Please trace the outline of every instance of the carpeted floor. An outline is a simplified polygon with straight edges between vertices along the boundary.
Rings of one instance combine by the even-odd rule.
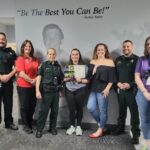
[[[19,126],[19,130],[17,131],[6,130],[1,124],[0,126],[0,150],[135,150],[134,146],[130,144],[130,140],[131,138],[129,134],[127,133],[119,136],[115,136],[107,135],[100,138],[95,139],[91,139],[87,136],[93,131],[89,130],[85,130],[82,136],[71,135],[69,136],[65,134],[65,130],[63,129],[58,129],[58,135],[54,136],[53,136],[45,130],[44,131],[43,137],[39,139],[35,138],[35,133],[30,135],[28,135],[22,131],[22,126]]]
[[[83,136],[76,136],[75,134],[70,136],[66,135],[64,129],[58,129],[58,134],[57,136],[53,136],[45,130],[44,133],[43,137],[39,139],[35,138],[35,133],[30,135],[28,135],[22,131],[22,127],[20,124],[19,129],[20,130],[16,131],[6,130],[4,127],[4,123],[3,121],[1,125],[0,123],[0,150],[135,150],[134,145],[130,144],[131,137],[130,137],[129,133],[123,135],[117,136],[113,136],[107,135],[101,138],[95,139],[91,139],[87,136],[93,131],[91,130],[84,130]],[[14,121],[17,122],[18,116],[18,109],[17,96],[16,89],[15,87],[14,98],[14,107],[13,111]]]

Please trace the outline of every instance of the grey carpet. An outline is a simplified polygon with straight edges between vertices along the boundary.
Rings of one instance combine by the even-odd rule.
[[[134,146],[130,144],[130,135],[127,133],[123,135],[117,136],[115,136],[107,135],[100,138],[95,139],[91,139],[87,136],[93,131],[89,130],[84,131],[83,136],[69,135],[71,136],[66,135],[64,129],[58,129],[58,135],[54,136],[53,136],[45,130],[42,138],[39,139],[35,138],[35,133],[30,135],[25,134],[22,130],[22,126],[19,126],[19,130],[15,131],[7,130],[0,125],[0,150],[135,150]]]

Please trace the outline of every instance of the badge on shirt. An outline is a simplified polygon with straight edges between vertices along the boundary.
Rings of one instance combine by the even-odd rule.
[[[130,62],[133,63],[134,61],[134,59],[131,59]]]
[[[147,78],[146,85],[150,85],[150,76]]]

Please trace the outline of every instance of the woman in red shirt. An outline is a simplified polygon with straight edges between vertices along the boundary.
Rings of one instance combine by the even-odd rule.
[[[34,49],[31,41],[27,40],[25,40],[22,44],[21,49],[21,53],[19,57],[18,57],[16,61],[17,79],[17,89],[19,97],[20,103],[20,111],[22,120],[24,125],[23,130],[28,134],[29,134],[33,133],[32,128],[32,123],[33,117],[32,119],[35,110],[36,100],[35,87],[36,79],[39,63],[39,62],[34,56]]]

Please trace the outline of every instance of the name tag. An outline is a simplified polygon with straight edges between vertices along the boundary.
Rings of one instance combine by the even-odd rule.
[[[146,83],[146,85],[150,85],[150,77],[148,77]]]

